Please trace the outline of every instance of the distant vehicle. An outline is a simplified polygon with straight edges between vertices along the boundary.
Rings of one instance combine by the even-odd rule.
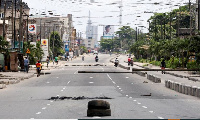
[[[93,55],[96,55],[94,54],[98,55],[98,52],[96,51],[94,51]]]

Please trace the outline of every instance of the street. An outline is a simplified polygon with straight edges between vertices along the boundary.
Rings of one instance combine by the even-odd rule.
[[[109,62],[111,58],[115,58],[117,55],[99,54],[99,61],[97,64],[94,59],[95,55],[91,54],[85,56],[85,61],[81,61],[81,57],[69,62],[66,62],[58,68],[51,70],[51,74],[46,75],[42,75],[39,77],[34,77],[14,85],[10,85],[5,89],[0,90],[0,118],[3,119],[90,119],[94,118],[107,119],[168,119],[172,118],[175,119],[200,119],[200,107],[199,98],[178,93],[165,87],[163,81],[160,83],[154,83],[136,74],[126,73],[94,73],[78,73],[78,71],[116,71],[120,72],[127,71],[119,67],[115,68],[113,63]],[[111,104],[111,117],[87,117],[87,105],[90,99],[86,99],[74,100],[70,99],[60,100],[47,100],[53,97],[58,97],[56,96],[77,97],[82,96],[91,98],[98,97],[108,97],[113,99],[103,99]],[[172,77],[169,75],[165,75],[166,79],[167,76]],[[148,83],[143,83],[144,81],[148,81]],[[85,65],[92,65],[90,66],[83,66]],[[78,65],[80,66],[73,66]]]

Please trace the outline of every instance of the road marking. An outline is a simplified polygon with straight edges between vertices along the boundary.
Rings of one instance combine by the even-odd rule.
[[[130,84],[135,84],[133,83],[132,83]]]
[[[133,100],[135,102],[138,100]]]
[[[62,88],[65,90],[67,88]]]
[[[148,107],[145,106],[141,106],[146,109]]]
[[[121,91],[123,91],[122,89]]]
[[[132,97],[128,97],[131,99],[132,99]]]
[[[38,115],[42,113],[40,112],[39,112],[35,114],[37,114]]]
[[[61,90],[62,93],[64,90]]]
[[[29,119],[33,119],[35,118],[31,118]]]
[[[95,82],[90,82],[88,83],[93,84]]]
[[[69,81],[67,84],[69,84],[71,82]]]
[[[46,82],[48,84],[51,82]]]
[[[122,89],[120,88],[119,88],[120,90]]]
[[[94,77],[89,77],[92,79]]]
[[[117,86],[118,88],[120,87],[118,86]]]
[[[44,110],[47,108],[45,107],[41,108]]]
[[[128,79],[130,77],[125,77]]]
[[[125,96],[128,97],[128,95]]]
[[[57,77],[55,78],[60,78],[58,77]]]
[[[153,111],[148,111],[151,113],[153,113]]]
[[[52,103],[54,101],[49,101]]]
[[[93,117],[93,119],[100,119],[102,117]]]
[[[49,106],[50,106],[50,104],[46,104]]]
[[[115,84],[116,84],[114,81],[112,82]]]
[[[142,104],[138,102],[137,102],[137,104]]]
[[[110,80],[112,80],[112,79],[109,75],[108,73],[107,75]]]
[[[158,119],[165,119],[163,117],[159,117],[158,115]]]

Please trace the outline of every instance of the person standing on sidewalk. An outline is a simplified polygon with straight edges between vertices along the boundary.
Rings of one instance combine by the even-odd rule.
[[[161,69],[164,70],[166,68],[166,64],[164,58],[161,63]],[[164,73],[165,75],[165,71],[163,71],[162,71],[162,75]]]
[[[82,61],[84,61],[84,56],[85,58],[84,54],[82,57]]]
[[[25,57],[24,62],[24,68],[25,72],[29,73],[28,72],[29,64],[29,59],[28,61],[27,57]]]
[[[57,66],[58,63],[58,57],[55,57],[55,62]]]

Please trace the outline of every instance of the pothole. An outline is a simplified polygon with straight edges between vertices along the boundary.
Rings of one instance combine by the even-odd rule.
[[[86,97],[84,96],[74,97],[60,96],[62,97],[56,96],[58,97],[52,97],[47,100],[56,100],[54,101],[59,100],[79,100],[92,99],[112,99],[114,98],[104,97],[106,96],[100,97]]]

